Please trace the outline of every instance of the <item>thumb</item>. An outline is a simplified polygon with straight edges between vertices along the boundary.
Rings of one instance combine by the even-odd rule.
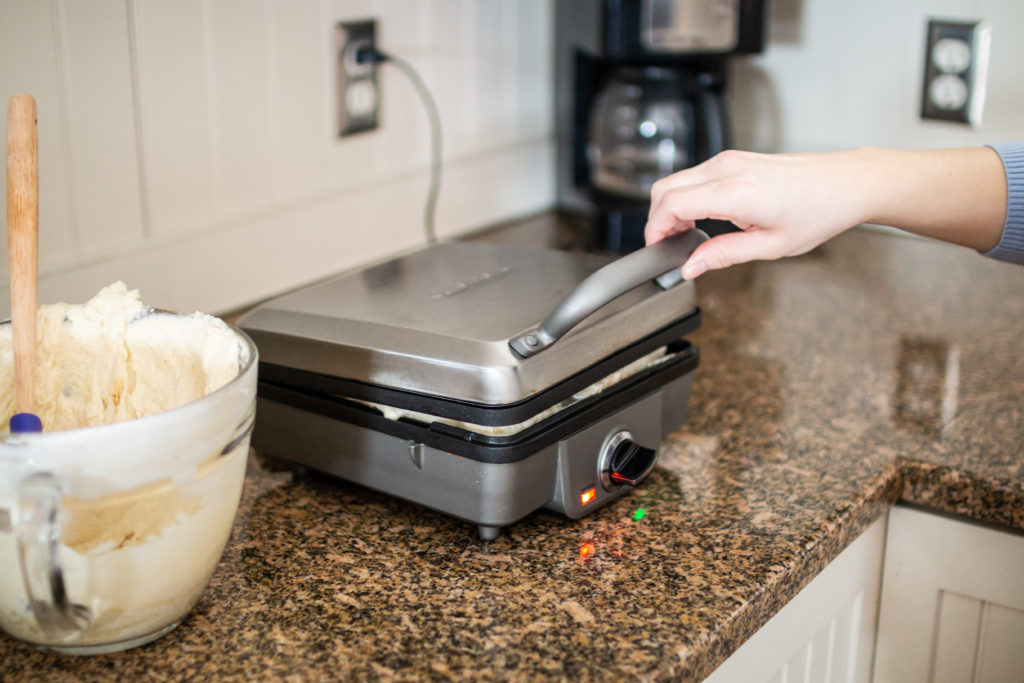
[[[709,270],[719,269],[754,260],[774,258],[772,248],[772,235],[766,231],[753,228],[747,231],[724,233],[708,239],[697,248],[683,266],[682,274],[685,279],[692,280]]]

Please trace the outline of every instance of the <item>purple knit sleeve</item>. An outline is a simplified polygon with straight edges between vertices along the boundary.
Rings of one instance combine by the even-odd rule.
[[[1006,215],[1002,235],[999,243],[992,249],[982,254],[995,259],[1024,265],[1024,141],[990,145],[1000,156],[1005,170],[1008,190]]]

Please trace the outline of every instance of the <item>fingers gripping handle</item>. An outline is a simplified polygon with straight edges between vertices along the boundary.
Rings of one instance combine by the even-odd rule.
[[[708,238],[701,230],[693,229],[667,237],[660,241],[616,260],[597,271],[580,283],[575,290],[562,300],[538,327],[512,339],[509,343],[514,352],[525,358],[533,355],[551,345],[591,314],[616,298],[652,279],[666,289],[681,281],[680,268],[696,248]]]

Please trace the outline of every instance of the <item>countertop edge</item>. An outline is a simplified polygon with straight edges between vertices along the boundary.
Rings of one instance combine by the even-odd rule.
[[[851,543],[875,521],[885,514],[890,507],[901,500],[904,476],[902,467],[894,461],[874,486],[852,499],[823,522],[813,540],[793,559],[792,564],[774,573],[763,587],[715,633],[705,643],[695,646],[684,659],[680,654],[674,655],[669,665],[654,674],[654,680],[700,681],[707,677],[787,604]]]
[[[972,522],[994,526],[1011,533],[1024,534],[1024,482],[987,476],[949,465],[943,465],[912,458],[900,458],[899,463],[903,480],[900,501],[931,511],[949,514]]]

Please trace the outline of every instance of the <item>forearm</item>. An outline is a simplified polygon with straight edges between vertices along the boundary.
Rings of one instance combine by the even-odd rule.
[[[988,147],[929,150],[894,150],[863,148],[851,152],[860,173],[868,174],[864,189],[865,211],[863,222],[886,225],[982,251],[988,251],[998,243],[1002,231],[1007,202],[1007,186],[1002,164],[996,152]]]

